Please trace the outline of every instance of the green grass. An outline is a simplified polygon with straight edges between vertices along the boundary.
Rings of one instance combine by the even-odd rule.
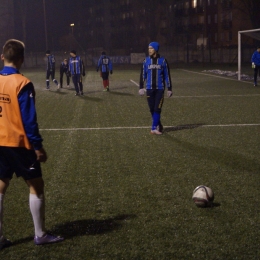
[[[42,165],[46,189],[46,227],[53,233],[62,235],[67,239],[62,243],[43,246],[35,246],[32,241],[33,227],[28,205],[28,191],[23,181],[14,177],[6,194],[4,228],[5,236],[14,241],[14,246],[0,252],[0,259],[149,259],[210,259],[260,259],[260,227],[259,212],[260,154],[259,150],[260,136],[260,88],[253,88],[251,84],[208,75],[198,74],[203,71],[195,68],[194,73],[188,73],[179,68],[171,70],[174,97],[165,99],[161,120],[165,126],[165,133],[161,136],[153,136],[149,135],[150,117],[145,97],[138,96],[138,89],[129,79],[138,82],[140,66],[133,66],[129,69],[116,66],[110,80],[111,92],[103,92],[101,79],[98,73],[89,69],[84,80],[85,97],[75,97],[73,89],[64,89],[57,91],[53,84],[51,91],[45,91],[45,71],[26,70],[22,72],[33,81],[37,92],[36,101],[39,125],[49,159]],[[191,199],[193,188],[202,184],[211,187],[215,194],[214,208],[197,208]]]

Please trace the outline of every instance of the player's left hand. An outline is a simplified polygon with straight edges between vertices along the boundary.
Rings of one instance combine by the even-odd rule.
[[[169,99],[172,95],[172,91],[168,90],[167,92],[167,96]]]
[[[42,162],[46,162],[47,160],[47,154],[45,150],[43,149],[45,148],[40,148],[42,149],[36,150],[35,151],[37,157],[37,161]]]
[[[142,88],[140,89],[139,90],[139,95],[142,96],[145,94],[145,90],[146,89]]]

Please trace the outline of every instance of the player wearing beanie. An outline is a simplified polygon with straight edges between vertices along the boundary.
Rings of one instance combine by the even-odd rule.
[[[158,54],[159,48],[159,42],[151,42],[148,46],[148,50],[149,56],[145,58],[143,62],[142,67],[140,78],[140,85],[139,94],[144,95],[146,90],[147,99],[152,119],[151,134],[162,135],[163,127],[161,123],[161,112],[164,99],[164,92],[167,87],[167,96],[170,97],[172,96],[172,87],[169,68],[168,64],[166,59]],[[143,86],[146,81],[146,87]]]

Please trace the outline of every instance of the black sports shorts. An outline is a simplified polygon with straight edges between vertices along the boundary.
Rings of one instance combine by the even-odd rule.
[[[34,150],[29,150],[25,148],[15,147],[8,147],[0,146],[0,179],[5,178],[12,179],[13,174],[15,173],[17,177],[22,177],[26,180],[34,179],[35,178],[42,177],[42,174],[40,162],[37,161],[37,157]]]

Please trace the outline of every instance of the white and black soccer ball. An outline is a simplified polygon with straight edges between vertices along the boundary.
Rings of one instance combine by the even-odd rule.
[[[201,207],[207,207],[212,205],[214,198],[214,194],[211,188],[208,187],[204,185],[199,185],[201,186],[196,187],[193,192],[192,199],[196,205],[196,206]]]

